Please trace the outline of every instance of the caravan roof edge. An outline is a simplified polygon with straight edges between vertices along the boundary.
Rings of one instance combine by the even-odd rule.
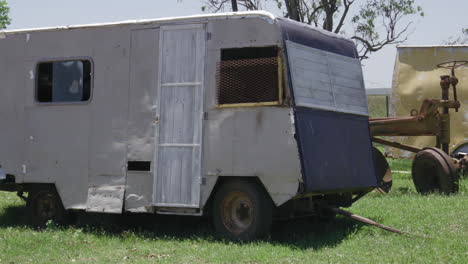
[[[105,27],[122,25],[143,24],[169,23],[174,22],[186,21],[190,20],[213,19],[221,19],[255,17],[263,18],[269,20],[272,24],[277,18],[272,14],[268,12],[264,11],[244,11],[240,12],[215,13],[209,14],[202,14],[187,16],[173,17],[150,19],[127,20],[118,22],[100,23],[77,25],[72,25],[52,27],[33,28],[13,30],[0,30],[0,35],[2,34],[6,35],[46,31],[62,30],[79,29],[86,28]]]

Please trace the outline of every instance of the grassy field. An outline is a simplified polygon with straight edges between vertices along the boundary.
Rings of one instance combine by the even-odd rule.
[[[267,263],[468,263],[468,200],[466,180],[461,182],[460,194],[450,196],[430,195],[424,196],[416,194],[409,174],[404,172],[410,170],[410,162],[406,160],[392,160],[391,165],[393,170],[404,171],[395,174],[393,190],[387,195],[372,193],[356,203],[350,210],[355,213],[365,216],[410,233],[412,235],[397,235],[341,217],[331,222],[323,222],[311,219],[275,223],[270,237],[264,240],[243,244],[213,239],[213,230],[208,220],[189,217],[86,215],[79,216],[76,224],[60,227],[50,224],[46,230],[38,231],[27,225],[25,215],[25,204],[12,193],[0,193],[0,263]]]

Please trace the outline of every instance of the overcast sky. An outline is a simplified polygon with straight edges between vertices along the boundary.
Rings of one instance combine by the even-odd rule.
[[[10,9],[10,16],[13,22],[7,29],[14,29],[94,23],[101,22],[111,22],[123,20],[153,18],[199,14],[204,1],[200,0],[81,0],[42,0],[38,1],[26,0],[7,0]],[[425,15],[423,18],[415,18],[413,22],[413,32],[405,44],[414,45],[443,44],[449,37],[461,35],[461,28],[468,28],[468,0],[415,0],[419,5],[423,7]],[[390,46],[372,55],[370,59],[364,61],[364,74],[367,88],[390,88],[396,51],[395,46]],[[278,10],[272,3],[266,8],[277,15],[281,15],[282,11]]]

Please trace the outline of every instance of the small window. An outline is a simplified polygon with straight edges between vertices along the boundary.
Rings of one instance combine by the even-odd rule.
[[[128,171],[150,171],[151,169],[151,162],[149,161],[128,161],[128,167],[127,165]]]
[[[260,48],[247,48],[225,49],[221,51],[221,61],[218,67],[217,80],[217,104],[220,106],[227,106],[266,105],[275,105],[279,104],[281,100],[280,77],[281,71],[277,47],[262,47]]]
[[[87,60],[69,60],[67,61],[59,61],[39,63],[37,69],[38,73],[36,97],[38,102],[78,102],[87,101],[90,99],[91,87],[91,63]]]

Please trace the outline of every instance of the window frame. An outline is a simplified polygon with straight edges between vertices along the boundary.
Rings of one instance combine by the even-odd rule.
[[[35,76],[34,85],[34,102],[38,105],[48,106],[53,105],[87,105],[93,100],[94,88],[94,62],[91,57],[83,56],[77,57],[67,57],[51,58],[43,59],[36,61],[35,66],[35,71],[34,78]],[[38,100],[39,80],[39,65],[44,63],[65,62],[69,61],[88,61],[90,64],[90,84],[89,88],[90,90],[90,94],[88,100],[84,101],[76,101],[54,102],[41,102]]]
[[[284,67],[281,49],[279,46],[275,46],[278,50],[277,56],[276,56],[278,64],[278,100],[276,101],[261,102],[251,103],[240,103],[222,104],[216,103],[216,108],[224,108],[247,107],[270,106],[279,106],[283,105],[284,99]],[[273,46],[262,46],[260,47],[250,47],[253,48],[267,48]],[[217,103],[217,96],[215,92],[215,100]],[[216,91],[218,88],[218,84],[216,84]],[[221,63],[221,56],[219,60]]]

